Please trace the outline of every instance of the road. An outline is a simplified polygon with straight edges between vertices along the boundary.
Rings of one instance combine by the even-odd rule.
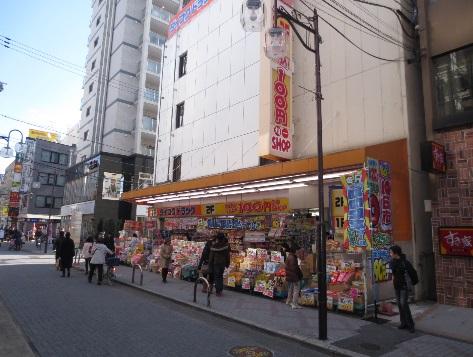
[[[228,351],[237,346],[260,346],[273,352],[274,356],[323,356],[319,352],[294,342],[269,335],[232,322],[119,285],[111,286],[99,286],[87,283],[84,273],[73,270],[71,278],[61,278],[53,265],[52,256],[23,252],[7,252],[3,244],[0,250],[0,300],[5,304],[39,356],[49,357],[86,356],[167,356],[197,356],[214,357],[229,356]]]

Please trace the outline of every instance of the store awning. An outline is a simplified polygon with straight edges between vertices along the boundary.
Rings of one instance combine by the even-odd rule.
[[[279,190],[306,186],[312,182],[317,181],[317,157],[280,162],[272,164],[233,171],[215,175],[203,177],[185,181],[167,183],[123,193],[122,200],[142,204],[150,204],[204,198],[259,192]],[[366,156],[364,148],[326,155],[324,159],[324,179],[334,179],[362,165]]]

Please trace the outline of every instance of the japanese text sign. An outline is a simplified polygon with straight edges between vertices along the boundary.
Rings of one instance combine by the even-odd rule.
[[[438,231],[440,254],[445,255],[464,256],[473,257],[473,227],[440,227]]]

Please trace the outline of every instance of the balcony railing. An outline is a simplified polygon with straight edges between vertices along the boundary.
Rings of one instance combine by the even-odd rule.
[[[159,75],[161,72],[161,64],[158,62],[152,60],[148,60],[147,67],[147,71]]]
[[[155,132],[157,127],[157,120],[147,116],[143,116],[142,121],[142,129],[146,131],[148,131]]]
[[[159,91],[154,89],[145,88],[144,93],[144,98],[149,101],[156,102],[156,104],[159,100]]]
[[[169,12],[163,9],[156,6],[153,6],[151,13],[152,17],[159,19],[165,22],[165,23],[169,23],[173,15]]]
[[[164,36],[160,35],[157,33],[150,31],[150,43],[160,47],[164,46],[166,40]]]

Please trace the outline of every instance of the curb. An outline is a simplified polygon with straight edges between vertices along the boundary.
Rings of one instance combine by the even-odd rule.
[[[361,357],[367,357],[365,355],[341,348],[334,346],[327,342],[318,341],[314,338],[303,338],[297,335],[273,330],[248,320],[243,319],[227,315],[213,310],[204,306],[187,301],[170,297],[137,285],[113,278],[114,282],[143,292],[147,294],[167,300],[196,310],[205,312],[224,319],[228,321],[235,322],[250,327],[254,328],[270,335],[283,338],[287,340],[296,341],[310,347],[322,352],[328,352],[334,356]]]

